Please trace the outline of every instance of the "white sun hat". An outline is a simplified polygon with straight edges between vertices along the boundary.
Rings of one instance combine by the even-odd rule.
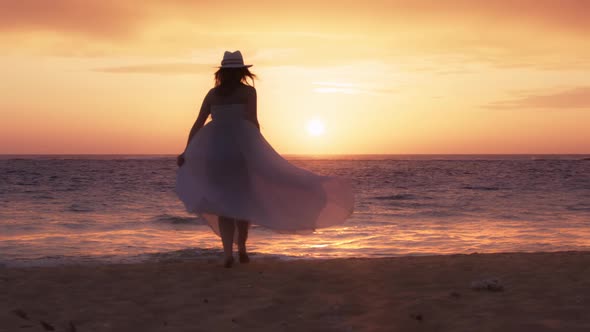
[[[243,60],[243,56],[239,50],[238,50],[234,52],[225,51],[223,58],[221,62],[221,66],[218,67],[220,68],[247,68],[253,66],[251,65],[245,65]]]

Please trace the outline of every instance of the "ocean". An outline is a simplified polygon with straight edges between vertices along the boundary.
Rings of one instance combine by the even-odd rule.
[[[252,227],[248,243],[253,259],[327,258],[346,257],[382,257],[412,255],[489,253],[493,252],[590,250],[590,155],[357,155],[353,156],[286,156],[292,163],[320,174],[345,177],[352,181],[356,200],[354,214],[341,226],[318,230],[312,234],[280,234],[258,227]],[[107,155],[73,156],[5,156],[0,156],[0,266],[51,265],[69,263],[105,262],[110,263],[158,260],[214,259],[221,254],[221,241],[199,217],[186,213],[174,190],[176,171],[175,156],[111,156]]]

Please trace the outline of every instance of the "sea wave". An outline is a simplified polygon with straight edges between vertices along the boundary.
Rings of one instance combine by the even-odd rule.
[[[412,194],[393,194],[395,195],[379,196],[372,197],[372,199],[381,200],[410,200],[417,199],[417,196]]]
[[[68,207],[68,211],[73,212],[83,213],[86,212],[92,212],[95,210],[90,207],[75,203],[73,203]]]
[[[166,214],[162,214],[152,218],[152,221],[159,223],[176,224],[186,224],[203,225],[207,224],[205,220],[199,217],[195,216],[181,216]]]
[[[164,262],[169,263],[175,262],[206,261],[213,264],[220,263],[223,256],[223,251],[219,249],[197,248],[188,248],[180,250],[146,253],[135,255],[79,255],[75,256],[71,255],[51,255],[25,259],[0,260],[0,268],[36,267],[53,266],[82,265],[92,265],[146,263]],[[273,254],[250,252],[249,256],[258,260],[286,260],[312,258],[303,256],[292,256],[281,254]]]
[[[576,204],[578,205],[573,205],[567,206],[567,209],[571,211],[590,211],[590,205],[582,204]]]
[[[486,186],[463,186],[462,189],[473,190],[492,191],[496,191],[502,189],[498,187]]]

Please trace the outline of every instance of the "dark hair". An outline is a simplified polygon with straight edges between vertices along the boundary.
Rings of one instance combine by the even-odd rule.
[[[231,94],[236,88],[242,84],[250,86],[254,86],[254,80],[257,76],[255,74],[251,73],[247,67],[243,67],[241,68],[221,68],[215,72],[215,92],[223,96]],[[248,84],[247,77],[252,81],[252,85]]]

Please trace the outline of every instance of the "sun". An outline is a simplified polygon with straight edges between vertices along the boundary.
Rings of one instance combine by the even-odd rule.
[[[307,127],[308,134],[312,136],[318,136],[322,135],[325,131],[325,127],[323,122],[319,119],[313,119],[308,122]]]

